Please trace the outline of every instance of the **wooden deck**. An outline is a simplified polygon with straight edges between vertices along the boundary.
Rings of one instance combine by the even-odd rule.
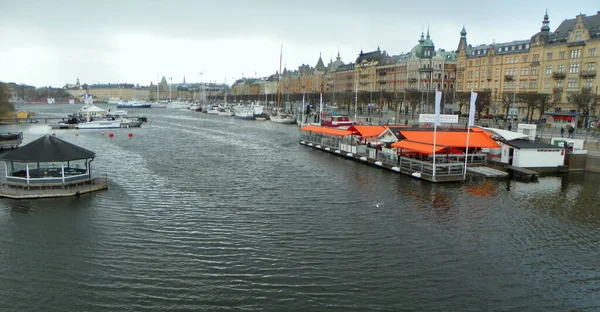
[[[515,177],[522,180],[526,181],[530,181],[534,182],[538,181],[538,179],[539,173],[535,171],[524,168],[512,166],[513,165],[510,165],[506,167],[511,177]]]
[[[25,185],[21,183],[10,182],[5,180],[0,182],[0,197],[3,197],[15,199],[26,199],[45,198],[66,197],[79,196],[88,193],[108,189],[108,181],[107,177],[96,177],[80,183],[70,184],[56,184],[56,183],[44,185]]]

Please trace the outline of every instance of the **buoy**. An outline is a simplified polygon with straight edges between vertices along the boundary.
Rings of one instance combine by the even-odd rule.
[[[102,135],[104,135],[105,134],[103,130],[102,132],[99,133]]]
[[[128,135],[129,137],[133,137],[133,133],[129,133]]]
[[[77,132],[75,132],[75,136],[78,136],[80,134]]]
[[[112,137],[110,138],[114,137],[114,133],[110,132],[112,133],[109,133],[109,137]]]

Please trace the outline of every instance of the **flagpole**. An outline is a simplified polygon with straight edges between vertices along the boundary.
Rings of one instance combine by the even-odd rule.
[[[436,152],[437,144],[436,146],[437,140],[437,126],[441,123],[440,120],[440,115],[441,97],[441,93],[436,87],[435,92],[435,98],[434,96],[435,106],[434,111],[435,115],[434,122],[433,143],[433,177],[435,180],[436,172]]]
[[[465,159],[463,175],[463,178],[466,179],[467,166],[468,156],[468,152],[470,137],[470,129],[473,122],[474,124],[475,105],[477,94],[471,90],[471,95],[470,104],[469,115],[467,125],[467,135],[466,142]]]
[[[303,92],[302,101],[302,112],[301,119],[302,117],[300,124],[302,128],[304,126],[304,122],[305,106],[305,97]]]

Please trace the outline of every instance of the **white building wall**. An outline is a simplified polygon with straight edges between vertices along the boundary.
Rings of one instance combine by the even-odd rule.
[[[522,150],[515,149],[513,161],[513,165],[516,166],[526,168],[556,167],[564,164],[564,152],[560,149],[556,149],[546,148],[544,149],[520,149]]]

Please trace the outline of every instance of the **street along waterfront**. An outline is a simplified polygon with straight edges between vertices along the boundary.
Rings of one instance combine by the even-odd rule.
[[[435,184],[348,161],[298,144],[299,132],[297,127],[266,122],[250,122],[174,109],[144,109],[149,122],[136,129],[115,129],[113,138],[99,131],[51,130],[44,124],[9,126],[4,132],[23,131],[25,144],[48,132],[97,153],[95,168],[107,174],[110,190],[74,198],[33,201],[0,200],[0,262],[0,310],[28,311],[83,310],[189,311],[238,309],[363,311],[368,310],[541,310],[598,309],[600,301],[598,259],[600,248],[599,176],[594,174],[573,174],[557,177],[541,177],[539,183],[523,183],[507,180],[469,178],[463,183]],[[65,115],[72,106],[54,104],[51,110],[45,106],[28,108],[40,112]]]

